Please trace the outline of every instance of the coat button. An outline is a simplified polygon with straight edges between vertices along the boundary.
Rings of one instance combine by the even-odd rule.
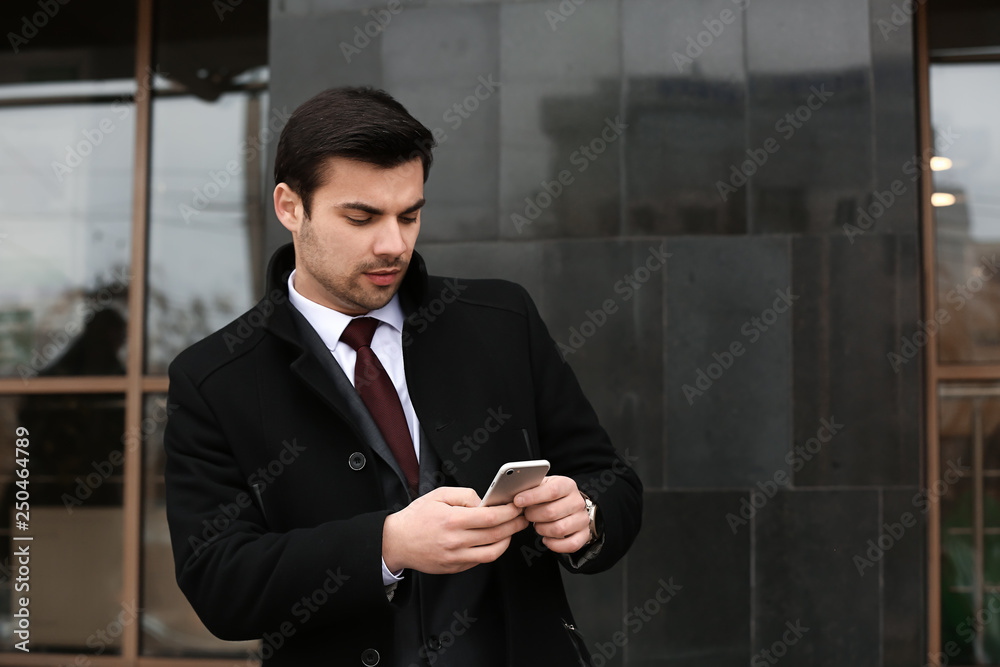
[[[373,667],[378,664],[380,660],[380,656],[377,650],[369,648],[363,651],[361,657],[362,663],[367,667]]]
[[[366,461],[366,457],[360,452],[354,452],[349,458],[349,464],[352,469],[356,471],[360,470],[365,467]]]
[[[429,649],[436,652],[441,650],[442,644],[439,637],[435,635],[433,635],[428,638],[427,645]]]

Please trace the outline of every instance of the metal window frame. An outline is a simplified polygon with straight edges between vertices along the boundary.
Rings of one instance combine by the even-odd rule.
[[[967,383],[1000,382],[1000,364],[965,364],[943,363],[938,359],[937,346],[932,344],[924,347],[925,374],[924,393],[926,444],[924,489],[940,479],[940,437],[939,411],[941,395],[973,397],[968,392],[973,391],[977,399],[1000,395],[1000,388],[968,385]],[[941,545],[941,520],[940,499],[934,494],[928,494],[927,555],[927,648],[929,655],[936,656],[942,652]],[[932,174],[927,160],[922,160],[920,207],[922,248],[923,302],[925,319],[937,310],[936,277],[936,240],[934,226],[934,210],[930,200],[933,190]],[[922,155],[930,155],[933,145],[930,105],[930,57],[927,2],[920,2],[917,13],[917,81],[919,124],[919,145]],[[985,587],[983,579],[983,482],[983,439],[981,419],[981,400],[977,400],[973,414],[974,483],[975,505],[973,532],[976,556],[976,580],[973,593],[977,606],[981,606]],[[997,54],[934,57],[933,62],[997,62]],[[977,632],[975,642],[981,642],[981,633]]]

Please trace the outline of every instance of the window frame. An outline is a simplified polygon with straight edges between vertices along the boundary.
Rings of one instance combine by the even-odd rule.
[[[134,105],[135,121],[131,224],[130,271],[132,276],[128,299],[126,374],[122,376],[72,376],[62,377],[0,378],[0,395],[52,394],[57,393],[96,394],[113,393],[125,396],[125,433],[141,433],[146,397],[151,394],[166,394],[169,380],[163,374],[146,374],[144,360],[146,332],[147,250],[149,231],[149,191],[151,136],[151,112],[154,95],[170,91],[156,91],[152,94],[133,94],[128,97]],[[123,548],[122,603],[141,609],[143,533],[142,529],[144,472],[142,442],[132,438],[124,449],[123,478]],[[195,667],[219,667],[233,664],[233,658],[196,658],[143,656],[141,652],[142,622],[124,625],[119,656],[83,654],[88,664],[97,667],[163,667],[179,663]],[[134,74],[137,91],[153,91],[154,0],[135,0],[137,9]],[[63,652],[32,652],[29,657],[19,651],[1,651],[0,665],[34,665],[50,667],[77,663],[78,654]],[[38,99],[0,100],[0,106],[41,104],[58,100]]]
[[[919,146],[921,156],[920,205],[921,238],[923,251],[922,262],[923,316],[937,312],[937,248],[934,221],[934,208],[930,201],[934,190],[929,158],[933,151],[934,141],[931,118],[930,93],[930,69],[932,63],[957,62],[973,63],[1000,62],[1000,53],[990,52],[949,55],[932,57],[930,51],[928,2],[918,4],[916,43]],[[941,363],[938,357],[937,341],[924,347],[924,426],[926,430],[926,454],[923,489],[927,489],[935,482],[941,479],[939,413],[942,394],[966,389],[985,383],[1000,383],[1000,363]],[[942,571],[940,498],[929,492],[927,536],[927,651],[931,657],[942,653],[942,600],[941,591]]]

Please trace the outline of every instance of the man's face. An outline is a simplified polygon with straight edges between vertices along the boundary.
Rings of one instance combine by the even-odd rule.
[[[295,288],[306,298],[349,315],[363,314],[386,305],[399,288],[408,267],[420,226],[420,211],[423,205],[423,166],[419,157],[398,167],[388,169],[344,158],[333,158],[329,161],[326,182],[314,192],[310,217],[306,217],[300,206],[296,208],[297,230],[282,220],[292,231],[296,254]]]

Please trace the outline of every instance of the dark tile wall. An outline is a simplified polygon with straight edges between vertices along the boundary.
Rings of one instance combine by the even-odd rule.
[[[918,152],[912,26],[883,34],[876,22],[892,14],[894,0],[580,0],[518,1],[405,0],[393,14],[384,0],[271,0],[271,105],[291,109],[326,86],[384,86],[437,134],[438,142],[419,247],[435,274],[516,279],[534,296],[554,338],[574,351],[567,357],[617,445],[632,456],[647,489],[644,529],[629,556],[613,570],[593,578],[566,576],[575,614],[599,665],[916,665],[925,662],[925,520],[914,497],[921,482],[921,369],[917,361],[893,368],[887,357],[915,327],[920,315],[918,197],[903,165]],[[898,181],[902,190],[870,226],[859,228],[860,213]],[[875,546],[908,511],[917,521],[881,553]],[[659,586],[681,585],[667,604],[654,603]],[[273,219],[267,237],[271,248],[288,238]],[[589,337],[580,335],[581,323],[599,321]]]

